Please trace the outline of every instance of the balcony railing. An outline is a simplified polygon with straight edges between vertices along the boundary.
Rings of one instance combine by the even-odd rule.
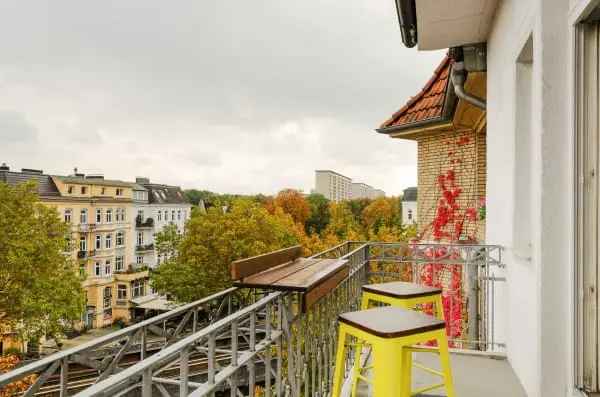
[[[141,252],[152,251],[154,248],[154,244],[142,244],[140,245],[136,245],[136,252]]]
[[[147,218],[145,221],[141,216],[137,216],[136,219],[136,227],[139,228],[150,228],[154,226],[154,222],[153,218]]]
[[[78,392],[77,396],[121,395],[131,392],[149,396],[153,394],[207,396],[219,391],[230,390],[232,395],[253,395],[256,387],[264,388],[265,396],[324,396],[330,392],[337,333],[337,315],[358,308],[362,285],[366,283],[399,280],[442,286],[451,344],[457,348],[493,351],[504,349],[502,341],[496,340],[494,330],[495,295],[493,290],[502,279],[501,247],[486,245],[462,245],[347,242],[314,256],[318,258],[346,258],[349,262],[350,274],[341,284],[304,313],[299,311],[299,294],[232,288],[99,338],[79,347],[58,353],[0,376],[0,387],[34,373],[40,375],[29,391]],[[77,363],[93,369],[88,379],[69,383],[69,363]],[[137,355],[141,361],[126,368],[122,362],[126,354],[130,357]],[[51,376],[60,369],[61,376]]]

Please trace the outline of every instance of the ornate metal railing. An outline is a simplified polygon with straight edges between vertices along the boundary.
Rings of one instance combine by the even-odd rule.
[[[31,374],[38,374],[37,380],[25,395],[46,394],[54,390],[64,396],[78,392],[77,396],[173,395],[214,396],[216,392],[228,391],[232,396],[324,396],[330,391],[337,332],[337,315],[358,308],[362,284],[369,282],[401,280],[442,286],[444,293],[446,315],[454,323],[456,314],[460,312],[460,327],[449,328],[451,340],[455,347],[490,351],[504,348],[503,344],[494,339],[494,286],[505,279],[497,276],[503,266],[500,246],[470,245],[346,242],[314,256],[318,258],[344,258],[349,261],[350,275],[339,285],[305,313],[300,312],[300,297],[294,293],[257,291],[232,288],[75,348],[59,353],[0,376],[0,387]],[[75,377],[75,363],[84,366],[90,374],[85,380]]]

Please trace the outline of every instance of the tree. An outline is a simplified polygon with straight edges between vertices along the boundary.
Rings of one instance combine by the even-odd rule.
[[[362,219],[367,229],[377,231],[382,226],[392,226],[394,217],[393,207],[390,201],[385,198],[378,198],[362,210]]]
[[[177,254],[177,249],[182,239],[182,236],[179,231],[175,224],[168,224],[163,227],[155,236],[155,249],[159,255],[166,255],[171,258]]]
[[[278,193],[273,202],[274,206],[282,209],[284,213],[289,214],[295,222],[304,225],[310,214],[310,209],[307,201],[299,191],[292,189],[284,189]]]
[[[360,240],[365,239],[359,224],[356,220],[347,202],[338,202],[340,203],[331,202],[329,208],[331,216],[330,217],[330,221],[324,232],[324,235],[332,234],[337,236],[341,241],[348,240]]]
[[[315,233],[321,233],[326,228],[330,221],[329,200],[321,194],[313,193],[306,198],[310,209],[310,214],[305,223],[306,232],[310,234]]]
[[[362,214],[364,210],[368,205],[372,203],[372,200],[368,198],[359,198],[357,199],[348,200],[347,202],[349,207],[355,218],[359,221],[362,219]]]
[[[201,199],[206,203],[212,203],[218,195],[218,194],[206,190],[188,189],[184,190],[184,194],[187,200],[194,205],[198,205]]]
[[[293,224],[290,217],[281,213],[271,214],[260,204],[250,199],[235,199],[227,213],[218,208],[209,208],[206,214],[190,219],[186,226],[186,232],[177,248],[177,255],[163,263],[152,273],[152,286],[160,292],[168,294],[176,300],[182,302],[188,302],[199,299],[228,287],[231,285],[229,266],[232,261],[261,254],[297,244],[299,240],[296,231],[289,227]]]
[[[70,232],[67,225],[62,223],[55,208],[48,207],[39,202],[36,184],[32,181],[12,187],[4,183],[0,184],[0,310],[5,315],[3,319],[21,338],[34,340],[44,335],[55,338],[62,334],[65,325],[80,319],[84,308],[84,295],[76,266],[71,258],[64,254],[66,237]]]

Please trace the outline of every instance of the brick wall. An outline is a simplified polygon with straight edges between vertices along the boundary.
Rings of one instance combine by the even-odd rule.
[[[486,140],[485,129],[480,133],[470,130],[458,132],[446,132],[417,138],[418,146],[418,214],[419,230],[424,241],[433,240],[431,224],[435,217],[438,201],[442,194],[437,181],[439,175],[453,169],[456,176],[456,185],[462,189],[456,200],[461,212],[470,207],[478,208],[479,198],[485,197],[486,175]],[[470,221],[465,219],[462,236],[467,237],[473,237],[482,243],[485,239],[485,220]],[[448,225],[444,230],[450,231],[454,225]]]

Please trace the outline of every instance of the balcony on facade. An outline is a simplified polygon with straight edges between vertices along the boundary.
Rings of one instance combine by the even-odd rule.
[[[136,228],[153,228],[154,226],[154,222],[153,218],[147,218],[144,220],[142,216],[138,215],[136,218]]]
[[[136,245],[135,249],[136,253],[152,252],[154,249],[154,244],[152,243],[148,244],[144,244]]]
[[[343,258],[349,261],[350,275],[305,313],[298,311],[300,299],[298,293],[230,288],[198,301],[187,304],[98,339],[79,349],[68,350],[0,376],[0,386],[33,373],[56,372],[83,356],[99,357],[88,365],[113,357],[106,369],[95,372],[84,386],[68,377],[61,382],[54,380],[53,388],[82,396],[113,395],[129,392],[145,396],[160,395],[182,395],[207,396],[219,392],[235,395],[251,395],[248,390],[264,390],[268,386],[273,396],[321,396],[330,393],[336,345],[338,314],[358,309],[362,284],[400,280],[442,287],[450,342],[453,353],[451,358],[457,395],[464,397],[479,396],[525,396],[504,355],[506,348],[500,326],[506,306],[496,297],[506,282],[501,247],[492,245],[380,243],[376,242],[347,242],[314,256],[318,258]],[[415,353],[415,360],[426,364],[437,358],[433,353]],[[429,383],[428,375],[414,372],[415,388]],[[125,350],[129,357],[144,358],[136,364],[121,368]],[[360,382],[359,395],[371,395],[368,384]],[[114,274],[119,280],[130,281],[138,277],[125,274]],[[346,357],[346,369],[352,368],[353,355]],[[349,383],[352,371],[347,370],[345,383]],[[430,396],[445,395],[429,391]]]

